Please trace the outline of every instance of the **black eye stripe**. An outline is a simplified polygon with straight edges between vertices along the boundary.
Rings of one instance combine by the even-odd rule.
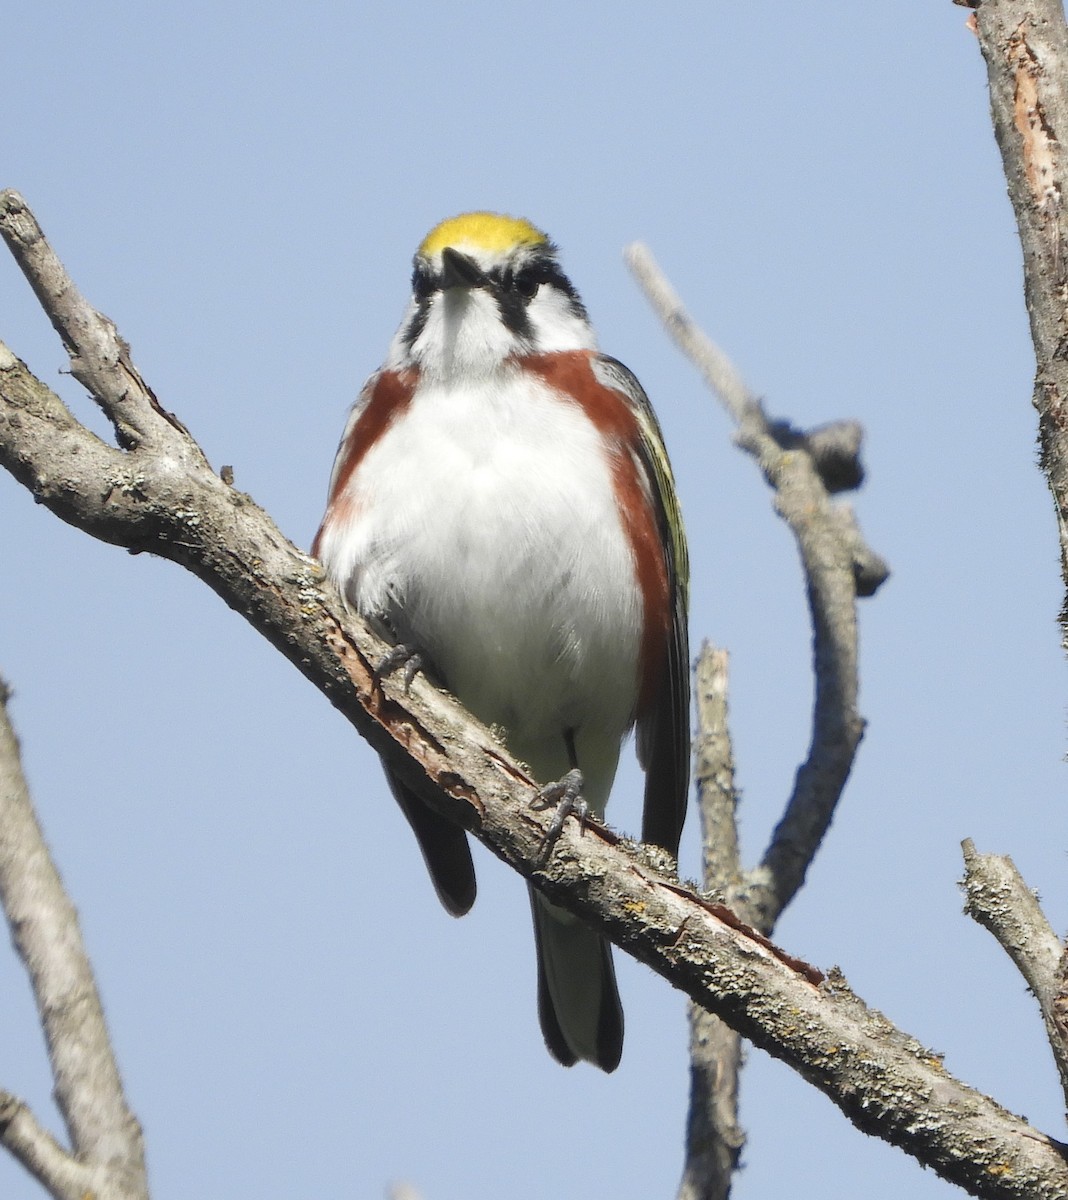
[[[564,297],[573,316],[583,321],[588,321],[587,312],[576,290],[550,254],[536,252],[525,257],[518,267],[509,266],[487,271],[484,286],[495,298],[504,325],[520,339],[531,340],[533,327],[528,310],[543,285],[549,285]],[[403,335],[404,342],[411,347],[425,328],[433,295],[442,288],[442,274],[432,271],[427,261],[416,259],[412,277],[412,292],[417,306]]]
[[[424,330],[429,313],[429,298],[419,301],[418,306],[403,332],[402,339],[409,351]]]
[[[539,286],[546,283],[553,285],[573,299],[577,299],[577,294],[572,284],[552,257],[546,254],[535,254],[517,268],[509,266],[488,271],[486,278],[503,290],[515,290],[523,294],[533,295]],[[420,303],[441,287],[442,277],[440,272],[433,272],[425,261],[417,259],[414,266],[412,278],[412,292]]]
[[[495,288],[494,293],[503,324],[520,339],[529,339],[532,332],[528,309],[531,297],[522,295],[514,286],[506,287],[502,285]]]
[[[570,282],[552,259],[540,258],[524,264],[517,271],[510,268],[505,270],[502,282],[511,281],[511,285],[521,292],[526,292],[533,295],[541,284],[550,284],[569,295],[574,295],[574,290]]]
[[[528,300],[533,299],[541,285],[550,285],[567,298],[572,313],[581,320],[589,320],[585,308],[574,286],[558,265],[554,258],[541,256],[524,265],[518,274],[525,277],[528,281],[529,291]]]

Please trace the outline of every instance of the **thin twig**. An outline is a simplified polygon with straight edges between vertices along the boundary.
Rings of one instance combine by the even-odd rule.
[[[738,1086],[743,1054],[741,1037],[718,1017],[691,1002],[689,1009],[690,1041],[690,1093],[684,1169],[677,1200],[726,1200],[746,1139],[738,1120]],[[703,887],[737,911],[739,907],[740,864],[736,814],[733,755],[727,716],[729,659],[727,652],[704,642],[695,667],[697,733],[694,745],[695,780],[703,851]]]
[[[634,243],[625,250],[625,261],[642,288],[651,306],[680,350],[700,371],[710,389],[717,395],[737,426],[744,427],[752,416],[762,416],[759,399],[750,391],[729,357],[692,321],[679,296],[657,264],[648,247],[641,243]]]
[[[7,713],[7,690],[0,680],[0,900],[10,925],[13,941],[30,979],[47,1043],[54,1081],[54,1094],[71,1140],[72,1153],[64,1152],[21,1102],[6,1093],[0,1094],[0,1141],[56,1196],[76,1200],[94,1192],[104,1200],[146,1200],[147,1186],[139,1125],[126,1104],[90,963],[84,950],[75,910],[65,892],[34,814],[20,762],[17,740]]]
[[[741,883],[739,846],[736,814],[738,798],[735,788],[733,752],[728,720],[729,654],[706,641],[701,646],[694,672],[697,733],[694,742],[694,772],[702,839],[702,883],[706,891],[720,895],[730,905]]]
[[[114,426],[119,445],[128,450],[144,442],[159,444],[167,421],[174,425],[174,419],[160,409],[153,394],[131,362],[128,346],[119,336],[114,322],[87,304],[46,238],[24,199],[12,189],[0,193],[0,217],[3,221],[5,240],[70,355],[71,373],[97,400]],[[172,442],[175,447],[190,449],[184,442]]]
[[[66,1200],[83,1200],[84,1195],[91,1194],[94,1180],[99,1173],[87,1164],[80,1163],[40,1124],[24,1102],[7,1092],[0,1091],[0,1142],[12,1155],[52,1196]]]
[[[754,457],[775,494],[775,507],[795,535],[802,559],[814,633],[815,704],[809,754],[798,771],[793,792],[759,867],[748,873],[745,899],[755,926],[768,933],[801,884],[825,834],[849,774],[864,727],[857,709],[858,675],[855,601],[859,592],[871,596],[888,575],[888,568],[864,545],[851,512],[830,502],[829,492],[864,477],[859,461],[860,431],[855,422],[841,422],[806,433],[768,419],[761,404],[730,360],[694,323],[647,247],[638,243],[628,247],[625,260],[668,332],[700,371],[737,426],[737,443]]]
[[[1011,858],[999,855],[977,853],[972,839],[966,839],[962,844],[965,867],[964,887],[966,898],[965,911],[992,934],[1014,962],[1039,1004],[1068,1107],[1068,1032],[1065,1028],[1063,995],[1064,947],[1041,910],[1037,897],[1027,886]]]

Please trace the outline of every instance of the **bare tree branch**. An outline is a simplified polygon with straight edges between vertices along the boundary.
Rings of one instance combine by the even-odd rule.
[[[1068,589],[1068,256],[1068,32],[1062,0],[956,0],[975,11],[967,24],[976,33],[987,68],[992,120],[1023,249],[1024,290],[1036,359],[1033,403],[1037,413],[1042,467],[1054,501],[1060,544],[1062,577]],[[965,842],[967,911],[990,930],[1014,960],[1038,1000],[1068,1104],[1068,954],[1048,924],[1037,901],[1007,857],[977,854],[970,840]],[[1068,649],[1068,597],[1061,609],[1062,643]]]
[[[849,509],[831,503],[828,494],[850,479],[858,483],[863,475],[859,462],[860,428],[853,422],[836,423],[807,434],[768,419],[761,404],[726,355],[695,325],[646,246],[634,244],[625,252],[628,265],[671,336],[700,371],[738,427],[736,442],[754,457],[775,494],[775,507],[795,535],[801,555],[814,633],[815,702],[809,755],[798,770],[794,790],[759,867],[748,875],[744,897],[749,917],[758,928],[767,933],[798,889],[832,819],[862,736],[864,723],[857,709],[858,678],[855,597],[873,594],[889,574],[887,566],[865,546]]]
[[[778,949],[721,905],[703,898],[662,871],[662,853],[625,844],[606,828],[590,825],[584,837],[568,825],[547,863],[541,853],[547,820],[528,808],[536,786],[499,744],[452,699],[418,678],[407,696],[401,683],[377,682],[373,669],[388,649],[345,606],[316,563],[289,544],[262,510],[211,472],[192,441],[147,398],[130,389],[122,396],[124,425],[167,445],[163,453],[143,441],[118,454],[82,429],[62,403],[9,352],[0,356],[0,461],[57,515],[94,536],[173,559],[197,574],[280,650],[416,788],[428,778],[445,792],[437,804],[519,873],[534,880],[547,897],[604,930],[609,938],[759,1046],[789,1064],[834,1101],[857,1126],[898,1146],[977,1196],[1052,1200],[1068,1191],[1068,1169],[1060,1145],[947,1073],[938,1058],[861,1002],[838,975],[829,979]],[[6,192],[0,195],[0,234],[11,237],[6,213],[26,205]],[[96,362],[91,376],[120,368]],[[103,386],[95,399],[109,411]]]
[[[1065,1027],[1063,1002],[1065,949],[1041,909],[1037,896],[1029,889],[1009,856],[977,853],[971,838],[962,843],[965,867],[966,912],[991,933],[1014,962],[1039,1004],[1068,1106],[1068,1031]]]
[[[77,1162],[36,1119],[27,1106],[19,1099],[7,1092],[0,1090],[0,1142],[27,1171],[36,1178],[52,1196],[66,1200],[79,1200],[87,1194],[91,1194],[91,1185],[96,1174],[91,1167]]]
[[[164,414],[130,359],[129,347],[119,336],[114,323],[85,302],[20,195],[10,190],[0,194],[4,239],[52,323],[70,357],[72,374],[98,402],[113,425],[120,447],[130,450],[144,443],[164,448],[167,425],[153,418],[162,416],[179,430],[183,429],[170,414]],[[169,449],[203,456],[192,439],[170,438]]]
[[[28,972],[46,1040],[54,1079],[54,1093],[73,1148],[66,1152],[15,1097],[0,1091],[0,1141],[58,1200],[81,1200],[90,1193],[102,1200],[144,1200],[148,1195],[140,1127],[126,1103],[92,972],[80,935],[76,912],[64,890],[34,814],[19,759],[18,744],[7,714],[7,689],[0,680],[0,899],[9,922],[15,947]]]
[[[742,885],[736,812],[738,800],[735,785],[733,751],[728,721],[729,654],[706,641],[701,647],[695,667],[695,701],[697,713],[697,733],[694,743],[694,770],[701,824],[703,885],[706,890],[722,897],[731,908]]]
[[[809,755],[798,770],[793,791],[759,867],[743,872],[738,856],[734,806],[717,797],[717,788],[699,789],[699,803],[705,825],[705,887],[720,890],[738,916],[768,935],[799,887],[826,833],[843,790],[864,729],[857,707],[858,679],[856,598],[873,594],[889,575],[886,565],[867,545],[848,506],[831,503],[830,494],[859,486],[864,476],[860,458],[862,430],[856,422],[840,421],[805,432],[769,418],[733,363],[694,323],[646,246],[634,244],[625,252],[628,264],[668,332],[702,375],[737,427],[736,443],[754,457],[774,492],[776,510],[789,526],[799,546],[813,628],[815,700]],[[680,1196],[726,1197],[744,1138],[737,1124],[737,1098],[741,1048],[737,1037],[696,1012],[691,1013],[691,1094],[686,1163]],[[698,686],[699,735],[715,746],[726,709],[726,662],[719,671],[708,661],[709,689]],[[717,676],[724,692],[713,704]],[[699,1086],[713,1086],[716,1092],[702,1096]],[[702,712],[702,693],[710,702]]]
[[[970,5],[976,9],[973,22],[987,67],[994,128],[1023,247],[1024,287],[1036,357],[1036,372],[1033,401],[1038,414],[1041,463],[1054,500],[1060,540],[1062,576],[1068,588],[1068,312],[1065,305],[1068,286],[1068,37],[1062,0],[983,0]],[[1061,614],[1063,639],[1068,648],[1068,600]]]
[[[690,1098],[686,1136],[686,1155],[677,1200],[723,1200],[728,1196],[746,1138],[738,1119],[738,1090],[743,1051],[740,1035],[718,1017],[693,1003],[689,1005],[690,1043]],[[727,652],[703,643],[695,668],[695,697],[697,713],[697,734],[694,745],[694,769],[703,853],[702,883],[706,892],[722,897],[728,907],[735,908],[741,889],[733,755],[727,716],[729,658]]]

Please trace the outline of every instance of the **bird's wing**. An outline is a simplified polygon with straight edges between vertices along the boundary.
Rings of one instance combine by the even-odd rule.
[[[358,451],[356,442],[352,435],[357,425],[371,401],[382,372],[376,372],[366,382],[351,409],[336,453],[330,477],[326,510],[321,524],[312,542],[311,555],[319,558],[321,541],[326,525],[333,518],[340,491],[348,481]]]
[[[467,838],[463,828],[443,818],[386,765],[386,775],[390,788],[416,836],[438,895],[447,911],[456,916],[465,914],[474,902],[476,888],[474,870]],[[312,554],[319,557],[324,532],[333,520],[341,519],[345,508],[345,489],[359,459],[386,426],[397,405],[406,403],[412,393],[412,379],[384,369],[371,376],[351,409],[334,462],[330,480],[326,513],[312,546]],[[392,634],[382,614],[364,614],[382,636]],[[361,429],[361,438],[355,438],[356,427],[366,414],[369,428]]]
[[[595,372],[602,383],[622,395],[635,418],[640,436],[635,450],[655,511],[665,556],[671,609],[670,630],[653,700],[645,706],[637,721],[637,751],[646,773],[642,839],[661,846],[676,856],[686,811],[689,777],[690,741],[690,689],[688,623],[689,566],[686,539],[672,473],[657,418],[639,381],[623,364],[605,355],[595,358]]]

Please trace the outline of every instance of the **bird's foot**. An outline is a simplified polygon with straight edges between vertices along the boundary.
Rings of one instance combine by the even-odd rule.
[[[407,696],[417,674],[425,668],[424,659],[417,648],[409,644],[401,643],[394,646],[379,664],[375,672],[376,681],[379,682],[403,668],[403,681],[404,691]]]
[[[588,805],[582,795],[583,777],[579,769],[570,769],[559,781],[544,786],[537,794],[531,804],[531,808],[540,811],[556,805],[556,810],[543,839],[540,857],[542,861],[546,861],[563,830],[567,817],[573,813],[578,817],[580,834],[585,830],[588,813]]]

